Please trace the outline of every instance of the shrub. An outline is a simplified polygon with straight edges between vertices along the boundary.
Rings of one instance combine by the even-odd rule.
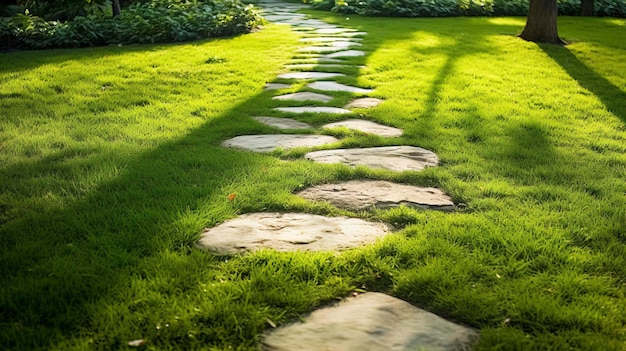
[[[144,3],[138,2],[129,6],[117,17],[111,18],[100,15],[78,16],[71,21],[46,21],[27,12],[8,18],[3,18],[0,24],[0,36],[4,38],[3,46],[8,45],[18,48],[42,49],[56,47],[60,48],[116,44],[170,42],[178,42],[210,37],[231,35],[248,32],[262,20],[252,6],[247,6],[236,0],[212,1],[193,1],[183,2],[175,0],[152,0]]]
[[[356,13],[369,16],[377,16],[424,17],[463,16],[487,16],[491,15],[508,16],[525,16],[528,12],[529,0],[312,0],[313,8],[343,13]],[[626,0],[595,0],[595,11],[597,15],[604,16],[625,17],[626,11]],[[559,14],[564,15],[579,15],[581,0],[558,0]],[[305,3],[311,0],[304,0]]]

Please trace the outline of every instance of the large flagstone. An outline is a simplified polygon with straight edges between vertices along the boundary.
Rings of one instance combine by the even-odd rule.
[[[372,242],[388,233],[389,229],[385,224],[370,222],[361,219],[344,217],[326,217],[317,215],[297,213],[250,213],[235,218],[212,228],[206,228],[196,246],[219,255],[234,254],[264,248],[270,248],[279,251],[316,251],[343,250],[354,247],[358,247]]]
[[[339,140],[331,136],[319,135],[285,134],[269,134],[265,135],[245,135],[234,137],[223,142],[221,146],[243,149],[255,152],[270,152],[279,148],[286,149],[290,149],[300,147],[313,147],[337,142]]]
[[[353,297],[347,298],[337,304],[322,308],[312,313],[301,322],[297,322],[269,331],[261,341],[261,349],[265,351],[359,351],[369,350],[402,351],[468,351],[480,336],[475,330],[446,320],[434,314],[414,306],[402,300],[381,293],[369,292]]]
[[[289,94],[278,96],[273,97],[274,100],[289,101],[311,101],[328,102],[334,99],[333,97],[328,95],[316,93],[308,92],[299,92],[297,93]]]
[[[289,113],[294,113],[298,114],[305,113],[324,113],[341,114],[345,114],[352,113],[352,111],[345,109],[335,107],[315,106],[305,106],[301,107],[282,107],[274,108],[274,110]]]
[[[383,137],[396,137],[402,135],[403,131],[400,129],[379,124],[371,121],[354,119],[331,123],[324,125],[323,128],[333,128],[344,127],[350,129],[357,130],[366,133],[377,135]]]
[[[366,148],[325,150],[312,152],[305,154],[305,158],[321,163],[333,164],[334,163],[341,163],[352,167],[363,166],[379,169],[385,169],[393,171],[420,171],[427,167],[437,166],[438,162],[438,156],[430,151],[422,148],[410,146],[388,146],[386,147],[376,147]]]
[[[298,121],[293,119],[285,118],[279,118],[273,117],[259,116],[257,117],[253,117],[253,119],[261,123],[280,129],[290,129],[294,130],[303,129],[310,129],[313,127],[306,123]]]
[[[313,82],[307,85],[307,87],[318,90],[323,91],[339,91],[357,93],[370,93],[374,91],[373,89],[368,89],[362,88],[346,85],[340,83],[329,81],[321,81],[317,82]]]
[[[377,180],[354,180],[336,184],[324,184],[308,188],[297,193],[297,195],[309,200],[329,202],[337,207],[355,210],[359,210],[373,207],[380,208],[389,208],[404,205],[417,208],[449,211],[455,209],[452,199],[439,189],[428,187],[420,187]]]
[[[340,73],[318,72],[292,72],[278,75],[278,78],[285,79],[323,79],[337,77],[346,75]]]

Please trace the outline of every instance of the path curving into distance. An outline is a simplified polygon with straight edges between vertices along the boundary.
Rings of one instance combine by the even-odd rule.
[[[401,129],[355,118],[351,108],[365,109],[377,106],[384,101],[367,96],[375,89],[346,85],[333,80],[346,74],[313,71],[318,66],[329,70],[355,66],[345,59],[367,56],[362,40],[368,33],[327,23],[296,12],[307,5],[268,0],[261,0],[258,4],[268,21],[288,26],[301,35],[302,48],[298,49],[298,56],[284,67],[297,70],[278,75],[279,82],[269,82],[264,89],[276,92],[272,100],[283,103],[274,109],[275,116],[249,116],[257,121],[276,129],[276,134],[240,135],[224,141],[221,146],[254,152],[270,152],[280,148],[331,146],[341,141],[334,137],[317,133],[312,125],[290,118],[298,114],[317,113],[353,116],[321,126],[321,131],[336,128],[347,128],[385,138],[397,137],[404,133]],[[476,330],[453,323],[401,300],[381,293],[367,292],[318,309],[303,320],[269,330],[260,339],[259,349],[268,351],[291,350],[316,351],[331,350],[350,351],[373,350],[425,350],[430,351],[469,350],[479,336]],[[239,254],[262,248],[268,248],[280,251],[338,251],[369,244],[390,232],[389,226],[356,218],[323,216],[298,213],[249,213],[204,230],[196,246],[217,255]],[[339,208],[354,210],[383,209],[403,205],[429,210],[453,211],[455,206],[451,198],[439,189],[373,180],[356,180],[342,183],[316,185],[296,194],[310,201],[327,202]],[[304,156],[312,162],[335,163],[401,172],[419,172],[425,168],[438,166],[438,156],[430,151],[411,144],[364,148],[339,148],[310,152]],[[328,106],[335,99],[326,93],[334,91],[349,92],[356,98],[345,106]],[[289,89],[296,82],[306,84],[307,91],[283,94],[280,90]],[[290,130],[312,131],[310,134],[287,134]],[[284,106],[285,102],[298,102],[293,106]]]

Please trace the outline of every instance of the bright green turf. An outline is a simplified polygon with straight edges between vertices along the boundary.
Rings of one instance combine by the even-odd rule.
[[[478,350],[624,350],[626,339],[626,60],[626,20],[563,17],[559,22],[560,35],[573,44],[566,47],[535,45],[514,37],[524,26],[523,18],[390,19],[349,17],[314,11],[317,16],[370,32],[364,43],[369,56],[350,60],[368,66],[355,78],[344,77],[341,81],[377,88],[373,96],[386,99],[378,108],[357,111],[370,119],[405,129],[405,136],[386,140],[343,130],[331,132],[345,138],[338,146],[346,147],[397,144],[427,147],[441,156],[441,166],[418,173],[397,173],[315,164],[299,159],[305,149],[262,155],[220,148],[219,143],[230,136],[273,132],[248,117],[271,114],[273,92],[263,92],[262,84],[273,79],[297,49],[297,37],[278,25],[238,38],[179,45],[139,46],[1,54],[0,63],[0,349],[126,349],[128,340],[146,339],[145,349],[254,349],[258,336],[271,323],[284,324],[327,302],[358,289],[386,292],[482,331]],[[301,211],[332,215],[347,214],[393,223],[399,231],[376,245],[341,253],[278,253],[264,251],[240,257],[216,258],[192,248],[201,230],[242,213],[258,211]],[[350,214],[326,204],[306,202],[290,194],[311,184],[365,177],[440,187],[464,204],[456,214],[403,209]],[[296,117],[318,125],[338,118],[321,115]],[[349,100],[350,94],[337,94],[333,107]]]

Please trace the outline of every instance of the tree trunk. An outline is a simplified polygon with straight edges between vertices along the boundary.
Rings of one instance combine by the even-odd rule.
[[[113,0],[112,3],[113,18],[119,15],[121,11],[121,9],[120,5],[119,0]]]
[[[520,36],[523,39],[528,41],[544,43],[563,44],[566,43],[559,38],[557,30],[557,4],[556,0],[530,0],[529,9],[526,26]]]
[[[594,14],[594,0],[582,0],[581,2],[580,15],[583,16],[593,16]]]

